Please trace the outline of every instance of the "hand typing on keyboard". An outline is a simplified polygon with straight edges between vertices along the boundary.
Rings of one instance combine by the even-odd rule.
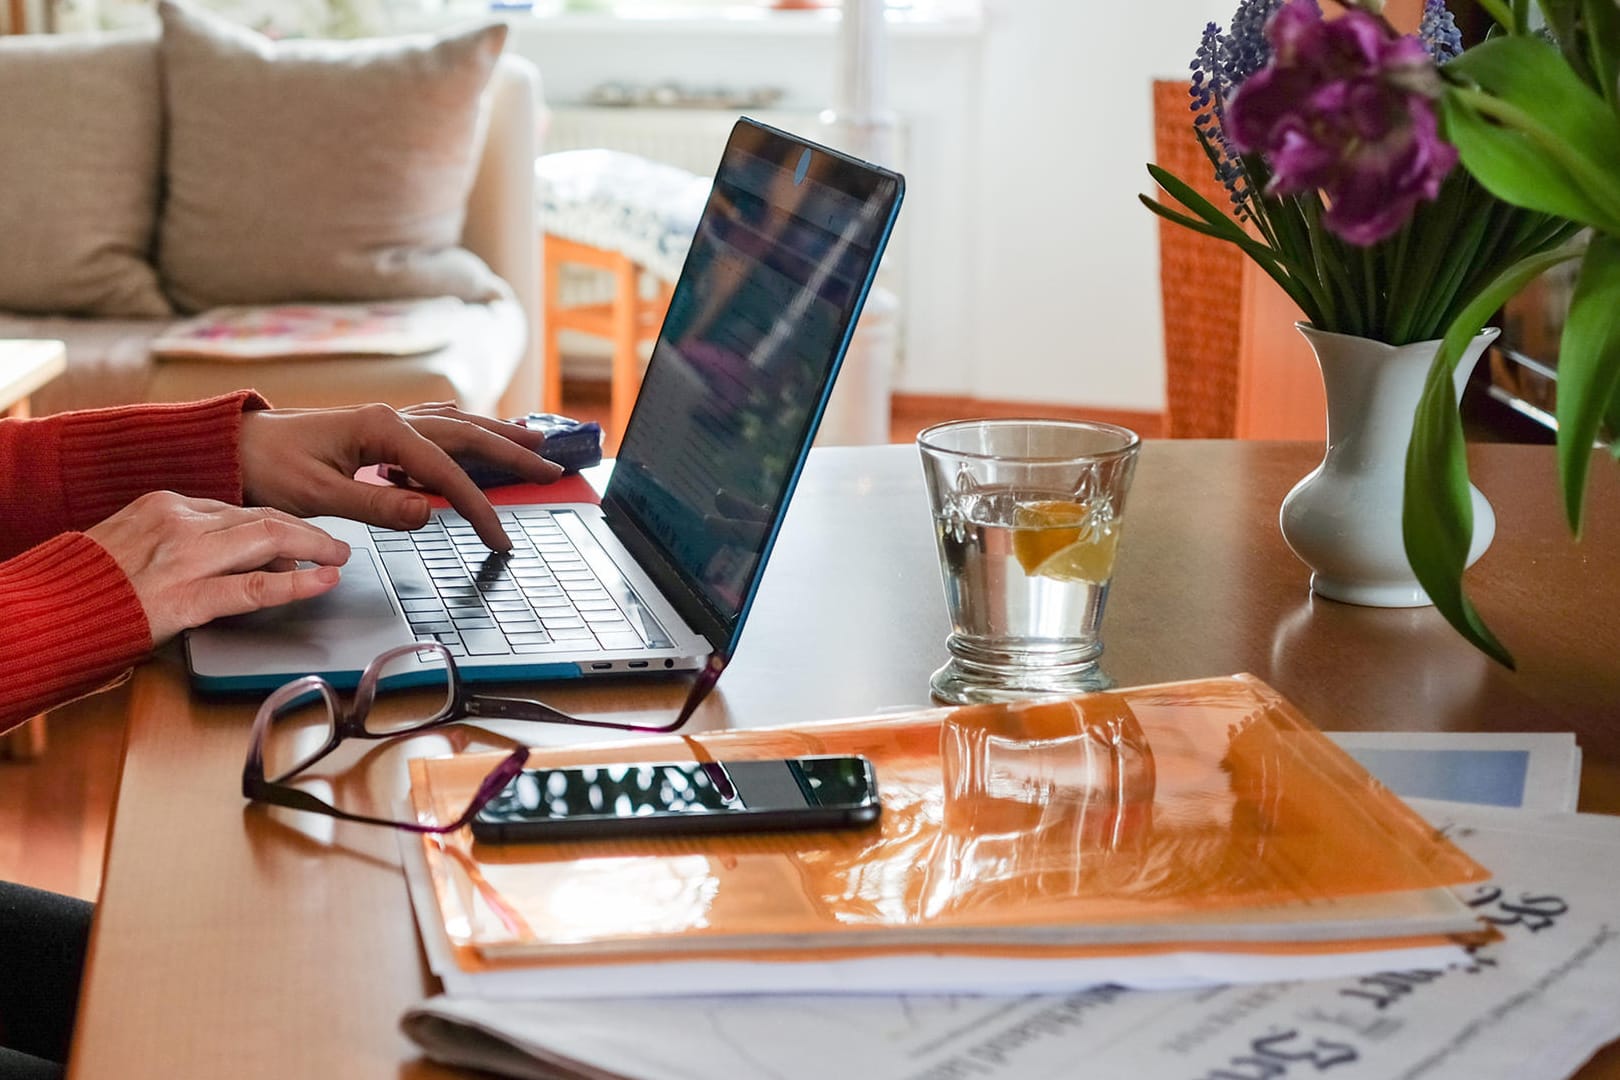
[[[491,550],[509,551],[512,543],[490,502],[450,455],[481,459],[536,483],[548,483],[560,477],[562,468],[536,454],[545,436],[518,424],[465,413],[449,403],[436,403],[397,410],[379,404],[337,409],[259,411],[246,413],[242,420],[241,451],[244,503],[278,508],[301,517],[336,515],[391,529],[415,529],[428,522],[429,502],[418,492],[356,481],[353,474],[367,465],[397,464],[423,487],[445,497]]]
[[[381,405],[309,410],[255,409],[251,397],[241,418],[238,439],[243,507],[166,492],[147,493],[87,531],[118,564],[137,595],[156,646],[183,630],[225,615],[241,614],[319,595],[336,586],[349,546],[299,518],[327,514],[396,529],[419,529],[429,520],[430,508],[423,494],[356,481],[353,474],[368,464],[399,463],[426,487],[447,497],[478,540],[489,549],[509,551],[513,543],[494,508],[451,457],[451,453],[481,457],[539,483],[555,481],[562,469],[534,453],[544,436],[524,427],[463,412],[446,403],[397,410]]]
[[[511,554],[491,554],[477,541],[467,521],[447,512],[436,516],[425,528],[404,533],[371,528],[377,554],[417,638],[440,642],[457,658],[514,654],[575,656],[590,652],[665,647],[672,643],[656,622],[646,617],[636,593],[585,529],[569,529],[570,517],[537,508],[500,511],[514,544]]]

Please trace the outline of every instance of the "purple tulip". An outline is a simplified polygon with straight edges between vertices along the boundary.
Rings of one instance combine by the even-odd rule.
[[[1439,137],[1434,102],[1440,91],[1437,68],[1419,38],[1398,36],[1384,20],[1356,9],[1326,21],[1312,3],[1294,0],[1276,12],[1265,29],[1273,51],[1269,63],[1241,84],[1226,109],[1227,132],[1241,153],[1262,152],[1272,175],[1266,194],[1287,195],[1319,189],[1328,207],[1323,223],[1347,242],[1367,247],[1389,236],[1404,226],[1420,200],[1434,200],[1444,179],[1457,162],[1457,151]]]

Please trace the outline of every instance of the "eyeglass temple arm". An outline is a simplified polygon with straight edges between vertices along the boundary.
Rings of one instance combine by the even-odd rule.
[[[727,658],[712,654],[704,668],[700,670],[677,717],[670,723],[662,725],[625,723],[574,716],[535,700],[484,695],[469,695],[464,703],[465,715],[470,718],[540,721],[606,729],[666,733],[681,728],[711,692],[727,663]]]
[[[301,789],[266,780],[257,772],[245,772],[243,779],[243,796],[256,802],[325,815],[345,821],[394,827],[421,834],[443,834],[463,827],[520,773],[529,755],[526,747],[515,750],[481,782],[473,798],[464,811],[452,821],[445,823],[414,822],[361,814],[342,810]]]

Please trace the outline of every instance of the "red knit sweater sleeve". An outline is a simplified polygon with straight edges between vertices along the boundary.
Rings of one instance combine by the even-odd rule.
[[[65,531],[88,528],[149,491],[167,490],[234,503],[241,502],[241,476],[237,447],[242,411],[267,407],[262,397],[244,391],[192,403],[140,405],[73,412],[29,420],[0,420],[0,559],[16,554]]]
[[[0,731],[100,686],[143,657],[151,647],[151,631],[132,585],[110,554],[82,532],[145,492],[164,489],[235,503],[242,501],[238,437],[243,410],[267,407],[263,399],[247,391],[193,403],[134,406],[77,412],[30,420],[0,420],[0,644],[8,675],[0,687]]]
[[[143,657],[152,646],[149,626],[134,590],[118,564],[101,546],[82,533],[68,533],[36,546],[22,555],[0,563],[0,655],[7,658],[8,675],[0,692],[0,732],[102,685]]]

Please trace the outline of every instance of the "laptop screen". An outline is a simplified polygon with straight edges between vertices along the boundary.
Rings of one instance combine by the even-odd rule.
[[[647,370],[604,501],[610,522],[619,518],[650,547],[661,568],[636,551],[648,572],[674,575],[678,587],[664,589],[678,604],[682,592],[697,600],[700,611],[682,613],[718,647],[728,647],[757,586],[759,566],[775,536],[898,208],[904,182],[896,175],[744,119],[733,130]]]

